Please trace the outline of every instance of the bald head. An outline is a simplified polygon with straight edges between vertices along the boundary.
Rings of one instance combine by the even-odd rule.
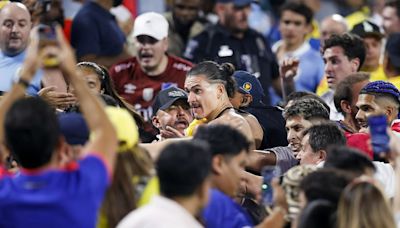
[[[8,56],[14,56],[24,51],[27,45],[29,38],[29,33],[31,29],[31,17],[29,12],[25,5],[21,3],[16,3],[12,2],[5,5],[0,11],[0,48],[3,53]]]
[[[324,44],[325,40],[327,40],[331,35],[335,34],[340,35],[346,32],[348,32],[348,25],[346,21],[342,16],[338,14],[334,14],[327,17],[323,19],[320,26],[321,36],[321,44]]]

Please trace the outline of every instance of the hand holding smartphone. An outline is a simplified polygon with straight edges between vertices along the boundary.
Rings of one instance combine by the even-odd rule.
[[[262,202],[265,206],[269,206],[273,205],[274,198],[274,194],[271,182],[275,178],[280,176],[281,175],[281,171],[279,167],[277,166],[266,166],[262,169],[261,173],[263,178],[262,191]]]
[[[387,120],[386,116],[384,114],[380,115],[368,116],[368,122],[371,138],[371,143],[374,154],[378,155],[382,153],[387,153],[390,151],[389,144],[390,139],[388,134],[387,133],[387,126],[388,128]]]

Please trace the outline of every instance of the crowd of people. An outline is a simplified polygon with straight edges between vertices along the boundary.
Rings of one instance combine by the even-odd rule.
[[[289,0],[284,1],[222,0],[211,1],[189,0],[167,0],[170,10],[164,13],[148,12],[132,12],[138,1],[120,0],[23,0],[0,2],[0,227],[182,227],[349,228],[393,228],[400,226],[400,0],[375,1]],[[268,32],[255,25],[254,14],[271,23]],[[337,11],[321,16],[322,5],[335,6]]]

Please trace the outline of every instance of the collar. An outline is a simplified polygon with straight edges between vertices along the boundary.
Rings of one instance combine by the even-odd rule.
[[[183,207],[175,201],[166,197],[157,195],[152,197],[151,204],[153,204],[165,210],[166,211],[172,212],[175,216],[180,218],[183,219],[185,218],[186,222],[191,222],[189,223],[193,225],[195,224],[200,226],[200,225],[193,215],[191,214]]]
[[[307,39],[300,47],[295,50],[291,52],[287,52],[284,54],[284,58],[291,57],[299,57],[304,54],[311,49],[311,47]],[[279,48],[283,45],[283,40],[279,40],[279,41],[275,43],[272,47],[272,51],[275,53],[277,52]]]
[[[14,56],[9,56],[5,55],[1,50],[0,53],[0,57],[3,58],[11,58],[17,61],[18,60],[19,60],[23,61],[25,58],[26,50],[25,50],[20,53]]]

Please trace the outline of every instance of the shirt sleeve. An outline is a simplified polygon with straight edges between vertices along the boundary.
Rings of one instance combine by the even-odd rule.
[[[91,191],[96,192],[102,189],[106,189],[109,184],[111,179],[110,176],[111,174],[107,168],[106,164],[100,156],[101,155],[89,155],[79,162],[79,169],[80,175],[83,179],[83,180],[89,187]]]
[[[273,152],[276,156],[276,164],[281,170],[282,174],[284,173],[291,168],[297,165],[298,163],[298,161],[294,156],[291,150],[287,147],[275,147],[267,150]]]
[[[72,46],[76,49],[76,54],[78,59],[85,55],[92,54],[97,55],[101,52],[100,45],[100,40],[98,32],[96,27],[96,23],[92,23],[91,18],[76,18],[73,22],[71,32],[71,42]]]

